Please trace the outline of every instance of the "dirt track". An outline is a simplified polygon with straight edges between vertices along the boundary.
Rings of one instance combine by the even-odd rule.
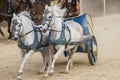
[[[42,64],[42,59],[40,53],[35,53],[29,60],[25,65],[24,69],[23,80],[120,80],[120,14],[116,15],[114,15],[103,17],[98,17],[93,19],[94,23],[94,30],[96,38],[97,38],[99,51],[98,60],[96,64],[97,65],[91,66],[88,61],[87,54],[75,54],[74,57],[74,68],[69,71],[69,74],[63,74],[64,68],[66,64],[67,60],[68,59],[63,56],[62,56],[58,59],[56,64],[55,67],[55,72],[53,76],[49,78],[45,78],[44,79],[43,74],[38,75],[37,72],[39,71],[40,67]],[[6,41],[6,39],[0,36],[0,80],[16,80],[17,72],[19,68],[19,67],[20,60],[19,49],[14,41]]]

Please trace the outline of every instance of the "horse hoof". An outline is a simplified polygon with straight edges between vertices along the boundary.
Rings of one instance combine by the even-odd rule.
[[[17,80],[22,80],[21,77],[22,76],[22,72],[19,72],[17,78]]]
[[[19,80],[23,80],[21,79],[16,79]]]
[[[12,38],[10,37],[8,37],[8,40],[12,40]]]
[[[68,70],[64,70],[66,71],[63,73],[68,74]]]
[[[2,37],[5,37],[5,34],[3,33],[1,33]]]
[[[53,72],[51,72],[47,74],[50,76],[53,76]]]
[[[18,80],[22,80],[19,76],[17,79]]]

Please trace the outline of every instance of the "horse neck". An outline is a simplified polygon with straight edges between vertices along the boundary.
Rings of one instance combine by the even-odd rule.
[[[62,32],[55,32],[58,31],[62,31],[62,23],[63,19],[58,17],[60,16],[59,15],[55,15],[53,18],[52,23],[55,25],[51,25],[51,27],[53,30],[57,30],[55,31],[54,31],[51,33],[53,38],[56,39],[58,39],[60,37],[61,33]]]
[[[57,16],[54,16],[54,22],[53,20],[54,24],[52,27],[52,29],[58,30],[62,30],[62,19],[61,18],[57,18]]]
[[[53,17],[54,15],[53,20],[54,26],[52,26],[53,29],[58,30],[62,30],[62,24],[63,18],[65,11],[59,10],[55,10],[54,12],[53,10],[53,15],[54,13]],[[59,8],[58,7],[58,9],[59,9]]]
[[[22,19],[23,23],[22,22],[23,26],[23,29],[22,34],[26,34],[26,33],[30,32],[30,33],[24,36],[23,39],[24,43],[28,44],[29,45],[33,43],[34,39],[34,32],[33,31],[31,32],[29,31],[33,30],[33,26],[32,22],[28,19]]]

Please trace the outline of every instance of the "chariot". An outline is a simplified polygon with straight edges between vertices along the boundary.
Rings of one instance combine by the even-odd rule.
[[[92,37],[92,39],[85,40],[83,43],[78,46],[77,52],[84,52],[88,53],[88,56],[89,62],[92,66],[93,65],[96,63],[97,59],[98,52],[98,48],[96,38],[93,33],[93,24],[91,15],[87,13],[84,14],[73,18],[71,18],[65,19],[64,22],[71,20],[72,20],[78,23],[82,26],[83,30],[83,34],[87,36],[87,35],[91,35]],[[67,53],[63,53],[65,54],[66,57],[67,55]]]

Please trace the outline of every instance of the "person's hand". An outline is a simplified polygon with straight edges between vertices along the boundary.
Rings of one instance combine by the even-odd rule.
[[[72,13],[69,13],[69,16],[72,16]]]

